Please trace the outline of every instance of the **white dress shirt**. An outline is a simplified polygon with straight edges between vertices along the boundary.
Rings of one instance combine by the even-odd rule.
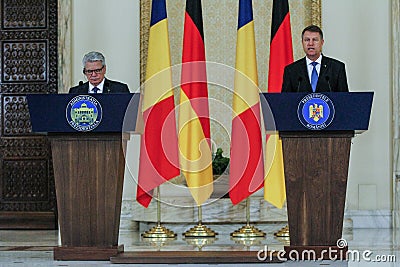
[[[89,84],[89,88],[88,93],[92,94],[95,93],[91,90],[95,87],[97,87],[99,89],[97,93],[103,93],[104,82],[105,80],[104,78],[103,80],[99,85],[95,86],[93,86],[90,82]]]
[[[314,66],[310,63],[314,62],[312,61],[307,57],[306,56],[306,61],[308,73],[308,75],[310,83],[311,83],[311,78],[313,67]],[[322,53],[319,58],[315,61],[315,62],[319,63],[316,66],[316,70],[319,77],[321,67],[322,55]]]

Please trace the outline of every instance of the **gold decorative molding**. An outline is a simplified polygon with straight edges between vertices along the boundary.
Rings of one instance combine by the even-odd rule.
[[[151,9],[151,0],[141,0],[140,3],[140,81],[141,85],[144,82],[145,78],[146,63],[147,57],[148,44],[149,36]]]
[[[312,19],[311,24],[316,25],[320,27],[322,26],[321,13],[321,0],[311,0],[311,15]]]

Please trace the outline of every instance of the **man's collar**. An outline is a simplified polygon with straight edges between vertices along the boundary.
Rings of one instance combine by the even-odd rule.
[[[105,77],[102,82],[98,85],[96,87],[99,89],[101,90],[98,92],[103,92],[104,85],[105,79]],[[93,85],[89,82],[89,92],[91,92],[91,91],[95,86]]]
[[[321,65],[322,59],[322,53],[316,61],[315,59],[315,62],[316,62]],[[314,63],[314,61],[310,60],[306,55],[306,61],[307,65],[311,64],[313,61]]]

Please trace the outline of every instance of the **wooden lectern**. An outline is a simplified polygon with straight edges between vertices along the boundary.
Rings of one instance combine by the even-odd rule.
[[[317,93],[309,94],[299,93],[263,94],[261,99],[265,125],[267,132],[278,131],[282,142],[290,239],[290,246],[285,246],[286,258],[291,259],[301,260],[330,259],[345,259],[348,246],[341,243],[346,192],[351,141],[355,133],[360,133],[368,129],[373,93],[366,93]]]
[[[139,94],[117,94],[81,96],[71,94],[45,95],[27,95],[27,97],[33,132],[47,133],[51,144],[61,239],[61,246],[54,248],[54,260],[108,260],[113,256],[123,251],[123,245],[118,245],[119,226],[124,178],[126,144],[129,139],[129,133],[135,132],[139,101]]]

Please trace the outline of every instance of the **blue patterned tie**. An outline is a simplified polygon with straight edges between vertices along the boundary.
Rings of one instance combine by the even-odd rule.
[[[319,63],[316,62],[312,62],[311,65],[313,65],[313,68],[311,76],[311,86],[314,93],[316,90],[316,88],[318,80],[318,74],[316,69],[316,65]]]
[[[96,94],[96,92],[97,94],[100,89],[96,87],[95,86],[92,90],[92,92]]]

